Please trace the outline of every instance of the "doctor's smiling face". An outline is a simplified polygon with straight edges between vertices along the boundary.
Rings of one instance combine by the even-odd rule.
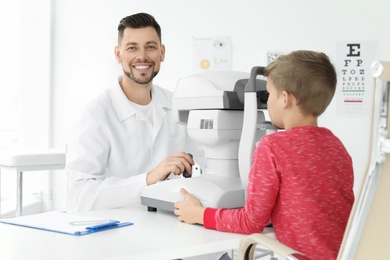
[[[164,61],[165,55],[165,46],[161,42],[156,30],[151,26],[142,28],[134,28],[128,27],[124,29],[123,36],[120,40],[118,46],[115,47],[115,53],[117,61],[122,64],[124,74],[131,80],[139,84],[149,84],[158,73],[160,69],[160,63]]]

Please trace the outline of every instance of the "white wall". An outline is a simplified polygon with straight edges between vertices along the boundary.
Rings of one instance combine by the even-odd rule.
[[[119,69],[114,58],[114,47],[116,43],[117,32],[116,27],[122,17],[141,11],[152,13],[163,28],[163,42],[166,46],[167,54],[160,73],[154,82],[173,91],[179,78],[192,74],[192,37],[201,36],[231,36],[233,49],[233,70],[249,72],[253,66],[266,65],[266,52],[273,51],[286,53],[299,49],[310,49],[327,53],[335,61],[336,41],[375,41],[379,43],[379,56],[381,60],[390,60],[390,34],[386,31],[390,21],[390,2],[386,0],[365,1],[361,0],[273,0],[198,0],[194,1],[172,0],[144,0],[140,1],[122,0],[63,0],[53,2],[53,67],[52,81],[53,93],[53,133],[54,147],[63,147],[75,114],[87,102],[104,90],[116,76]],[[355,187],[360,184],[360,177],[365,170],[368,150],[369,117],[346,118],[336,113],[336,105],[333,101],[327,111],[319,120],[322,125],[330,128],[343,141],[353,158],[356,177]],[[54,200],[65,201],[66,181],[65,174],[56,174],[53,182]]]

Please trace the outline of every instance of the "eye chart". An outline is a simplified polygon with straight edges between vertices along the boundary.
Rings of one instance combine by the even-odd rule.
[[[365,117],[369,115],[372,107],[373,83],[373,78],[371,74],[371,65],[377,58],[377,42],[339,42],[336,46],[336,60],[337,86],[336,90],[337,106],[338,115],[345,116],[352,116]]]

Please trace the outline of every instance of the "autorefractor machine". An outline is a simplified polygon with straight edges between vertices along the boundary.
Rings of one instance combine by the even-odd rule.
[[[188,136],[203,146],[206,162],[206,166],[199,175],[188,178],[181,177],[164,181],[145,187],[141,193],[141,204],[147,206],[150,211],[158,209],[173,211],[175,202],[182,201],[183,197],[180,193],[180,188],[184,188],[200,200],[203,206],[218,208],[238,208],[244,206],[246,188],[256,142],[269,131],[276,130],[268,121],[267,105],[268,93],[266,89],[266,79],[262,76],[264,67],[253,67],[250,73],[231,71],[211,71],[186,77],[179,80],[173,97],[173,112],[174,120],[187,125]]]

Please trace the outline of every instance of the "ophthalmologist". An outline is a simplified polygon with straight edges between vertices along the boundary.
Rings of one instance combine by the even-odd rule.
[[[153,79],[159,72],[161,63],[165,57],[165,48],[161,40],[161,28],[153,16],[145,13],[138,13],[122,19],[118,26],[118,44],[115,48],[115,58],[122,66],[123,72],[107,90],[89,104],[85,108],[76,122],[67,142],[66,151],[66,170],[68,185],[68,193],[67,212],[74,212],[109,209],[125,207],[140,202],[140,192],[145,186],[154,184],[165,179],[171,174],[180,175],[185,169],[191,174],[191,167],[195,161],[186,153],[192,153],[201,166],[204,159],[203,151],[187,136],[185,126],[174,122],[172,115],[172,101],[173,93],[152,83]]]

